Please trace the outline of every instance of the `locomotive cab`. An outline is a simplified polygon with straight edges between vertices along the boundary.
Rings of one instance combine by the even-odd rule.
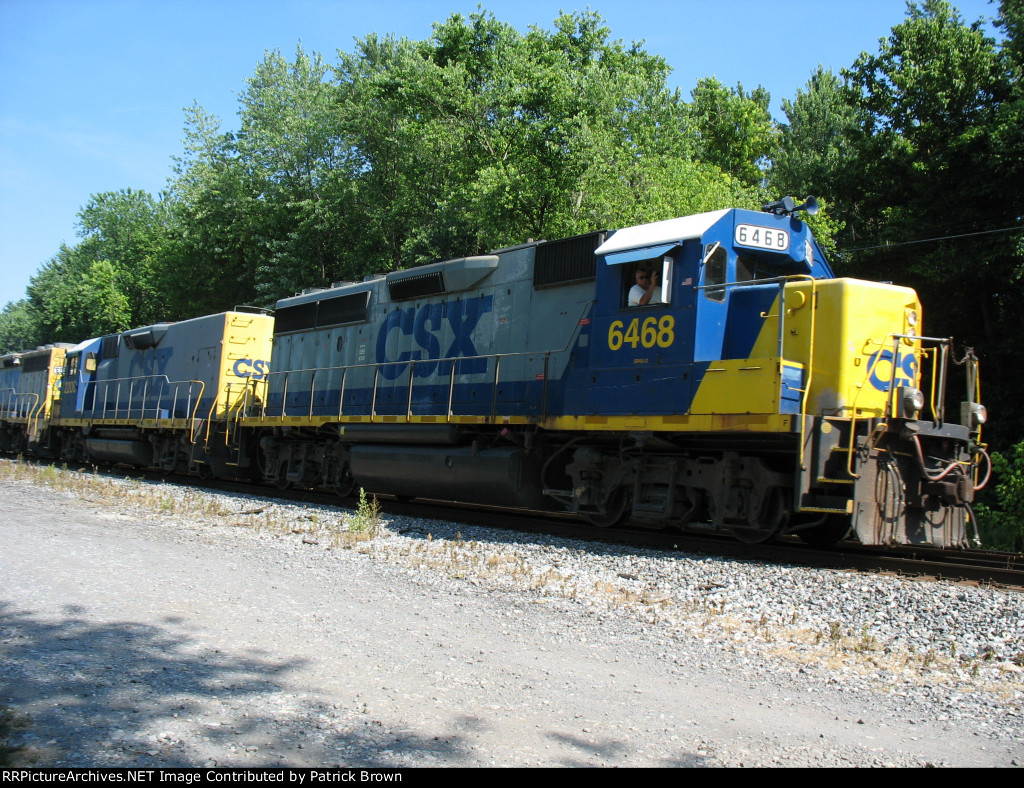
[[[598,525],[607,525],[620,517],[728,531],[745,541],[760,541],[782,533],[797,533],[814,543],[835,541],[852,529],[864,544],[909,543],[964,546],[978,448],[963,425],[945,423],[941,394],[950,340],[929,340],[919,335],[920,304],[910,288],[836,278],[808,226],[794,216],[796,204],[788,198],[757,212],[737,209],[713,212],[624,229],[613,234],[599,247],[587,403],[588,413],[602,414],[624,440],[577,449],[566,470],[574,485],[560,500]],[[922,367],[929,363],[934,390],[927,399],[921,392]],[[650,295],[644,304],[627,298],[634,281]],[[650,287],[659,273],[663,290]]]
[[[833,274],[807,227],[795,218],[748,211],[723,210],[617,231],[599,248],[593,326],[596,343],[591,352],[592,385],[589,400],[593,408],[620,414],[705,415],[794,412],[791,389],[800,387],[792,369],[784,375],[787,383],[778,396],[754,400],[732,384],[723,388],[712,382],[701,403],[702,385],[709,377],[744,365],[721,363],[748,359],[765,326],[765,317],[789,277],[828,278]],[[629,293],[645,272],[654,272],[661,284],[646,304],[630,303]]]

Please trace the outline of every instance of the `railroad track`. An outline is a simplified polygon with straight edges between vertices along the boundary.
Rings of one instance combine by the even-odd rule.
[[[995,586],[1024,591],[1024,554],[974,550],[967,551],[916,546],[898,548],[868,547],[852,542],[841,543],[829,549],[813,548],[792,537],[767,543],[749,544],[715,534],[702,535],[632,527],[598,529],[569,514],[489,508],[441,501],[403,501],[386,496],[379,499],[384,513],[478,526],[663,550],[693,552],[744,560],[892,574],[924,580],[945,580]],[[274,487],[182,476],[169,477],[156,472],[139,474],[136,470],[131,476],[171,484],[321,505],[351,506],[353,502],[325,493],[299,489],[280,490]],[[100,468],[98,472],[118,476],[124,475],[118,469]]]
[[[695,552],[744,560],[799,564],[803,566],[886,573],[924,580],[946,580],[1024,590],[1024,554],[976,550],[959,550],[924,547],[866,547],[853,542],[843,542],[829,549],[814,548],[793,537],[767,543],[746,544],[725,536],[712,534],[704,535],[638,528],[598,529],[569,514],[489,508],[441,501],[402,501],[389,497],[380,497],[382,511],[390,514],[532,533],[599,542],[607,542],[670,551]],[[263,487],[266,496],[323,505],[348,505],[352,503],[327,494],[304,490],[281,491]],[[252,486],[239,485],[235,491],[253,493]]]

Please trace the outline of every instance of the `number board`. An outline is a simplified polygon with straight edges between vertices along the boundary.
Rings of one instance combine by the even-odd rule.
[[[788,231],[744,224],[738,224],[735,229],[734,239],[736,244],[774,251],[787,251],[790,239]]]

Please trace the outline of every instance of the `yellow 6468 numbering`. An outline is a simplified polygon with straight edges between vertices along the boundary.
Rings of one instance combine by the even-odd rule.
[[[642,324],[639,318],[635,318],[629,322],[628,328],[623,321],[616,320],[611,323],[608,333],[608,345],[611,350],[619,350],[625,343],[635,349],[638,345],[648,349],[655,346],[666,348],[672,345],[674,341],[674,319],[672,315],[666,314],[658,318],[654,316],[649,316],[643,319]]]

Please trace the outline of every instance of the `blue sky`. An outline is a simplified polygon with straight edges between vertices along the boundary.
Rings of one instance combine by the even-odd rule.
[[[172,156],[181,154],[185,108],[195,102],[221,119],[223,130],[237,129],[237,95],[267,50],[279,50],[290,59],[299,43],[335,63],[337,50],[352,51],[354,40],[372,32],[425,39],[433,23],[456,13],[467,15],[477,9],[477,0],[35,0],[0,0],[0,305],[22,298],[31,275],[65,243],[76,243],[76,213],[95,193],[131,188],[159,194],[171,174]],[[523,31],[533,24],[549,30],[559,12],[592,8],[603,16],[616,39],[645,42],[646,50],[663,56],[674,70],[669,80],[687,96],[699,78],[712,74],[728,85],[765,86],[772,94],[772,109],[779,118],[782,99],[793,98],[819,63],[836,71],[851,64],[862,51],[877,52],[878,40],[905,16],[904,0],[811,0],[801,3],[760,0],[583,0],[490,0],[483,7]],[[953,0],[967,21],[994,15],[997,7],[986,0]]]

